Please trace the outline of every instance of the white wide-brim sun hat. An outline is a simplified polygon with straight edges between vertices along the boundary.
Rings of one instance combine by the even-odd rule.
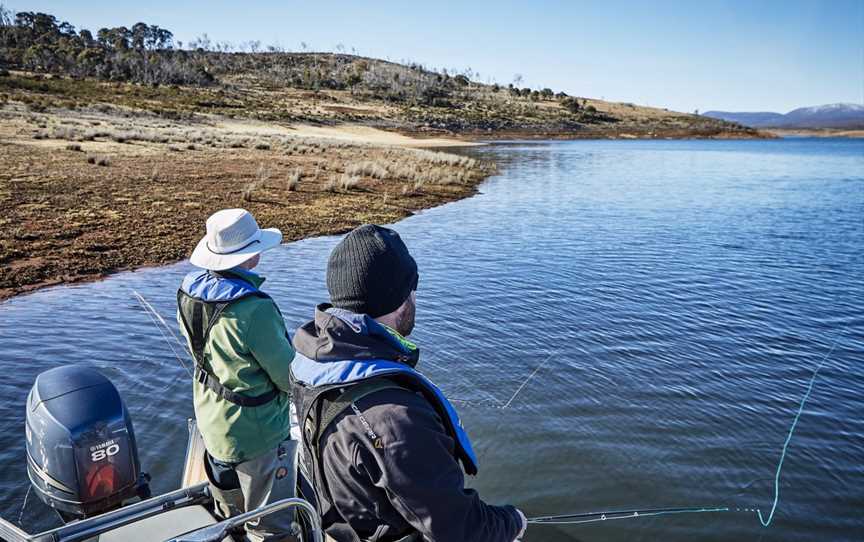
[[[190,258],[190,262],[198,267],[214,271],[228,270],[239,265],[260,253],[278,246],[282,240],[282,232],[275,228],[261,229],[251,213],[243,209],[225,209],[212,214],[206,221],[206,235],[199,241]]]

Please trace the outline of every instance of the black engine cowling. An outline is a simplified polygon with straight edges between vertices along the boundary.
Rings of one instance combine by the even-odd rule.
[[[94,516],[117,507],[131,498],[149,496],[146,475],[141,474],[133,427],[125,405],[116,388],[106,377],[94,369],[80,366],[65,366],[46,371],[38,376],[28,396],[26,419],[26,444],[28,459],[28,475],[37,494],[43,502],[56,509],[65,520]]]

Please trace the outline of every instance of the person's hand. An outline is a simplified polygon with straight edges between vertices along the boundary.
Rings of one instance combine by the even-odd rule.
[[[527,519],[523,512],[518,509],[516,509],[521,521],[521,529],[515,540],[512,542],[519,542],[524,535],[527,529],[528,524]]]

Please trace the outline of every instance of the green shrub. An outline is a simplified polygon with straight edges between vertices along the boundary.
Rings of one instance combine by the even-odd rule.
[[[568,97],[561,100],[561,105],[571,113],[578,113],[580,109],[580,105],[578,100],[579,99]]]

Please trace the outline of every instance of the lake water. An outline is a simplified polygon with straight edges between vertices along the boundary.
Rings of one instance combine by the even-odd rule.
[[[420,270],[416,340],[422,349],[421,368],[458,402],[481,461],[481,475],[472,482],[489,502],[516,504],[530,516],[642,507],[707,506],[772,509],[775,471],[783,444],[813,370],[834,346],[800,419],[783,468],[777,512],[771,527],[763,528],[753,512],[679,515],[565,526],[531,526],[526,541],[727,541],[862,540],[864,529],[864,141],[799,139],[775,141],[591,141],[495,145],[466,151],[498,160],[501,174],[482,185],[479,196],[418,214],[395,225],[417,258]],[[173,324],[175,290],[189,264],[120,274],[98,283],[49,289],[0,304],[0,394],[0,514],[17,521],[26,494],[23,405],[36,374],[61,364],[78,363],[99,367],[120,388],[131,411],[145,469],[152,474],[154,491],[168,491],[178,484],[186,439],[186,418],[192,414],[189,378],[131,293],[139,290]],[[314,304],[326,299],[323,268],[337,237],[291,243],[266,254],[261,270],[291,329],[311,317]],[[20,518],[31,531],[50,525],[45,509],[32,494]]]

